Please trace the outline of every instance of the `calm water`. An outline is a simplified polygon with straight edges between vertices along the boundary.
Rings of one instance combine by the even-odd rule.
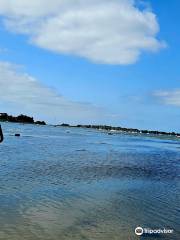
[[[179,183],[180,141],[176,139],[162,139],[146,137],[131,136],[123,134],[109,135],[93,130],[73,129],[44,126],[21,125],[3,123],[5,134],[5,142],[0,145],[0,239],[7,240],[109,240],[160,239],[179,240],[180,236],[178,232],[180,220],[179,198],[180,189]],[[174,235],[136,237],[133,230],[138,226],[153,228],[167,228],[174,229]],[[22,134],[21,138],[17,138],[12,135],[17,132]]]

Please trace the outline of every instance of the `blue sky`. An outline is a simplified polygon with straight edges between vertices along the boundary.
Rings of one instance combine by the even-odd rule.
[[[1,86],[0,95],[0,112],[6,112],[14,114],[26,113],[45,120],[50,123],[68,122],[72,124],[80,123],[107,124],[144,129],[156,129],[168,131],[180,131],[179,121],[180,117],[180,70],[179,66],[180,58],[180,30],[178,26],[180,19],[178,12],[180,5],[178,0],[168,1],[158,0],[141,1],[121,0],[113,0],[111,7],[106,0],[86,1],[79,0],[75,7],[73,1],[69,0],[64,5],[63,1],[52,0],[53,8],[48,7],[39,12],[39,6],[42,6],[42,0],[34,1],[34,5],[29,5],[28,1],[15,1],[0,1],[0,82]],[[68,14],[54,12],[56,8],[61,7]],[[53,20],[51,16],[53,12]]]

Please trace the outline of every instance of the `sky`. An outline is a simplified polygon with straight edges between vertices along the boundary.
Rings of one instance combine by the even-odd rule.
[[[179,122],[180,116],[180,30],[179,26],[180,20],[179,10],[180,6],[180,0],[165,1],[160,0],[50,0],[0,0],[0,111],[15,115],[23,113],[32,116],[37,120],[43,120],[55,124],[64,122],[72,124],[106,124],[116,126],[180,132],[180,126]]]

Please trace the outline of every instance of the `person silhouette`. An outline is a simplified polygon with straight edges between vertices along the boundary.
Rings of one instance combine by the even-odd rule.
[[[0,143],[3,142],[4,138],[3,136],[3,132],[0,124]]]

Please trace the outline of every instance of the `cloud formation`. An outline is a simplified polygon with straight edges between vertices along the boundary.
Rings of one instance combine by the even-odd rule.
[[[157,98],[164,104],[169,105],[173,105],[179,107],[180,107],[180,89],[175,89],[173,90],[160,90],[153,93],[153,95]]]
[[[38,117],[43,115],[46,119],[50,119],[51,122],[56,120],[59,121],[67,121],[76,122],[90,120],[92,119],[97,120],[101,116],[103,116],[103,111],[99,108],[94,106],[89,103],[84,103],[71,101],[60,95],[55,90],[45,86],[36,79],[29,75],[25,73],[23,73],[20,67],[7,62],[0,62],[0,105],[5,106],[5,112],[8,108],[12,113],[16,108],[16,112],[21,113],[28,113],[33,114]]]
[[[140,10],[135,4],[136,0],[50,0],[5,0],[0,0],[0,15],[3,17],[6,28],[11,31],[29,36],[30,42],[42,48],[55,52],[63,54],[69,54],[85,58],[97,63],[114,64],[131,64],[137,61],[143,51],[150,51],[155,52],[166,45],[155,37],[159,31],[159,26],[155,14],[149,9]]]

